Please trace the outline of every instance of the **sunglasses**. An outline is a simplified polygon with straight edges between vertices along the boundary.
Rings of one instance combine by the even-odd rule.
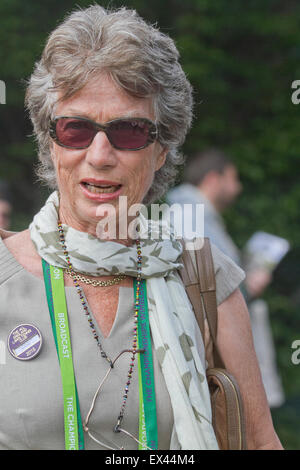
[[[75,117],[59,116],[50,121],[50,136],[57,144],[63,147],[73,149],[84,149],[90,146],[96,134],[101,131],[105,133],[111,145],[115,148],[121,150],[139,150],[145,148],[157,139],[158,133],[156,125],[151,121],[145,118],[121,118],[112,120],[102,125],[95,122],[87,118],[74,116]]]

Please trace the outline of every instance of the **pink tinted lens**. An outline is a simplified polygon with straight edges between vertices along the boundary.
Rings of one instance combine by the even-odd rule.
[[[72,147],[76,148],[89,146],[97,131],[95,129],[92,123],[88,121],[72,118],[60,118],[56,124],[56,135],[60,143],[68,147]]]
[[[149,138],[149,131],[150,125],[147,121],[131,120],[119,120],[110,124],[106,132],[109,139],[112,144],[119,148],[128,149],[137,149],[146,146]]]

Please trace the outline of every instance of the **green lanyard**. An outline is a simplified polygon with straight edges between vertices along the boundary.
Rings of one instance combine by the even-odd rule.
[[[140,304],[138,320],[138,347],[146,351],[142,354],[138,354],[139,384],[139,441],[143,444],[139,446],[139,450],[146,450],[146,446],[154,450],[158,449],[157,422],[155,387],[153,365],[151,337],[150,333],[148,307],[147,299],[146,282],[142,281],[140,285]],[[134,291],[136,296],[136,283],[134,280]]]
[[[43,260],[43,267],[44,279],[50,316],[61,372],[63,391],[64,406],[65,440],[65,450],[79,450],[84,449],[84,443],[82,423],[80,416],[80,410],[74,372],[70,336],[64,286],[63,270],[55,267],[51,266]]]
[[[49,311],[61,372],[63,391],[64,412],[65,444],[66,450],[84,450],[84,441],[82,423],[80,415],[80,409],[74,371],[66,301],[65,295],[63,269],[51,266],[42,259],[45,286]],[[144,280],[140,286],[140,310],[138,324],[138,347],[146,351],[142,354],[138,354],[139,382],[139,440],[144,444],[139,446],[139,450],[144,450],[146,446],[157,450],[157,424],[155,390],[152,352],[148,312],[146,285]],[[136,294],[136,283],[134,279],[134,290]]]

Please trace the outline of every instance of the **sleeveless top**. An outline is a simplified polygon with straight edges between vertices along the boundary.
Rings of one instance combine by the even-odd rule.
[[[64,427],[62,385],[61,376],[48,308],[43,280],[34,276],[24,269],[8,250],[0,238],[0,375],[1,379],[0,398],[0,450],[64,450]],[[75,374],[80,406],[81,416],[84,421],[89,410],[95,393],[109,366],[101,356],[85,315],[78,295],[74,287],[65,287]],[[137,450],[138,444],[123,433],[113,433],[120,409],[130,361],[130,353],[123,355],[115,365],[98,396],[90,421],[89,427],[92,434],[112,447],[116,444],[130,450]],[[134,297],[132,288],[120,287],[118,307],[112,330],[107,338],[103,338],[96,321],[94,323],[105,351],[114,359],[123,349],[130,348],[132,343]],[[173,427],[173,414],[169,396],[160,367],[155,349],[153,348],[154,375],[157,405],[158,441],[158,449],[170,449],[171,434]],[[10,332],[19,324],[34,324],[40,330],[43,340],[42,348],[38,356],[28,361],[17,360],[8,352],[7,341]],[[216,275],[218,305],[235,290],[244,278],[244,272],[213,246],[213,256]],[[138,438],[138,369],[135,365],[122,427]],[[84,433],[85,449],[90,450],[105,449]]]

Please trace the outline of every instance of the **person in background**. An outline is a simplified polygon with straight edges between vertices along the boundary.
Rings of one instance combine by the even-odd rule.
[[[272,280],[270,273],[256,263],[244,264],[242,254],[228,232],[222,214],[228,207],[232,205],[242,190],[242,186],[237,169],[233,162],[222,150],[211,148],[197,154],[187,162],[184,174],[183,183],[169,191],[166,198],[169,205],[178,204],[182,207],[186,204],[204,204],[204,236],[209,237],[211,241],[237,264],[245,270],[246,277],[241,289],[247,303],[250,314],[256,352],[258,359],[270,408],[283,405],[284,395],[276,367],[276,360],[274,346],[269,321],[268,305],[264,300],[259,298]],[[188,225],[193,226],[193,233],[197,236],[202,236],[202,227],[194,227],[193,221],[189,219],[189,224],[185,225],[184,230]],[[195,212],[191,211],[191,218],[195,217]]]
[[[238,173],[234,165],[223,152],[214,149],[210,149],[204,152],[196,154],[187,164],[184,176],[184,183],[168,191],[167,200],[169,204],[178,203],[181,205],[190,203],[193,204],[204,204],[205,210],[205,235],[226,254],[240,266],[242,264],[239,251],[228,233],[221,214],[227,207],[231,205],[242,190],[242,185],[239,179]]]
[[[11,198],[9,190],[7,183],[0,181],[0,228],[7,230],[10,228],[11,217],[12,207]]]

